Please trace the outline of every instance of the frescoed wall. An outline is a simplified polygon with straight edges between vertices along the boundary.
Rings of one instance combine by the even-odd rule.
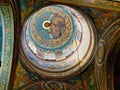
[[[0,90],[10,90],[8,89],[17,90],[39,90],[37,89],[43,90],[47,89],[48,90],[106,90],[110,90],[114,87],[113,83],[114,81],[115,85],[115,89],[119,90],[120,76],[118,71],[119,65],[119,55],[120,51],[119,47],[112,48],[114,45],[116,38],[120,37],[120,2],[111,2],[115,0],[55,0],[0,0]],[[43,19],[46,20],[40,28],[41,24],[42,23],[36,23],[42,19],[33,19],[42,14],[40,11],[38,15],[34,14],[43,7],[50,5],[60,4],[68,6],[66,9],[66,7],[62,8],[64,12],[63,15],[67,16],[72,17],[71,21],[73,20],[72,24],[73,28],[77,29],[81,28],[76,26],[77,20],[79,23],[82,19],[84,21],[84,18],[76,19],[77,14],[73,13],[72,12],[71,16],[69,11],[74,10],[74,9],[80,13],[83,13],[91,19],[85,19],[88,24],[90,24],[90,28],[93,24],[93,29],[88,32],[94,33],[92,37],[91,41],[86,41],[91,43],[96,47],[91,47],[89,46],[92,53],[89,58],[91,62],[86,62],[89,64],[84,64],[84,68],[79,69],[83,64],[78,63],[78,68],[73,69],[73,66],[67,71],[68,76],[62,73],[62,75],[66,77],[61,77],[61,71],[62,72],[66,72],[67,69],[64,70],[63,68],[57,66],[54,62],[60,62],[61,58],[59,57],[49,57],[50,51],[46,51],[49,49],[55,53],[56,53],[56,56],[62,56],[60,52],[56,52],[55,50],[64,51],[62,47],[61,47],[64,43],[55,41],[60,45],[54,44],[57,46],[53,47],[54,43],[52,42],[51,46],[44,44],[40,46],[44,48],[43,51],[45,52],[49,52],[49,53],[45,53],[46,57],[41,57],[43,53],[39,50],[39,43],[30,43],[33,42],[36,36],[38,40],[40,35],[46,35],[41,38],[50,39],[57,39],[62,36],[68,23],[66,25],[67,18],[64,19],[60,13],[59,17],[59,11],[62,11],[60,6],[53,6],[56,13],[52,15],[48,11],[42,15]],[[32,66],[35,64],[28,61],[36,61],[36,58],[39,63],[44,59],[49,62],[53,65],[56,65],[57,69],[53,67],[47,67],[46,71],[53,70],[58,70],[60,74],[56,71],[52,78],[47,75],[46,74],[47,78],[43,76],[37,71],[41,71],[49,65],[48,63],[43,63],[41,64],[40,68]],[[77,56],[77,60],[80,61],[79,54],[85,47],[78,50],[74,50],[78,52]],[[37,28],[37,30],[40,34],[37,37],[35,32],[35,37],[31,32],[35,31],[34,28]],[[28,47],[24,43],[23,39],[27,37],[28,42]],[[30,48],[32,52],[28,58],[25,54],[31,53],[26,48]],[[59,29],[63,30],[63,32],[47,32],[51,31],[51,27],[53,31],[56,30],[60,31]],[[70,47],[70,52],[68,52],[65,59],[72,54],[71,51],[72,50]],[[78,39],[82,39],[80,35],[83,35],[83,33],[87,33],[87,30],[86,32],[80,32]],[[21,31],[24,31],[26,36],[22,37]],[[106,56],[108,56],[109,61],[108,66],[106,65],[108,61]],[[118,42],[116,45],[120,45],[120,38]],[[113,74],[114,64],[115,63],[115,71]],[[49,22],[54,18],[53,23]],[[75,35],[70,39],[75,39]],[[69,42],[65,45],[72,43],[72,41]],[[85,60],[89,60],[88,59],[85,55]],[[76,72],[73,74],[68,74],[72,72]],[[24,63],[25,59],[28,64]],[[34,27],[34,23],[38,24]],[[56,25],[56,20],[59,25]],[[77,36],[77,33],[72,32]],[[60,77],[55,78],[55,75]],[[90,36],[87,34],[86,38]],[[21,45],[22,41],[23,43],[22,48]],[[106,55],[110,53],[111,57],[108,55]],[[48,22],[47,17],[50,19]],[[43,29],[43,33],[41,30],[38,29]],[[71,59],[68,63],[72,62]],[[59,8],[58,11],[55,8]],[[47,13],[48,16],[44,16]],[[84,41],[88,40],[89,38],[84,40]],[[115,51],[116,55],[113,55]],[[18,58],[16,56],[18,52]],[[60,64],[64,66],[64,63]],[[66,65],[65,68],[69,68]],[[113,82],[113,76],[115,78]],[[33,56],[38,56],[36,57],[33,58]],[[27,66],[32,67],[31,69]],[[93,42],[94,42],[95,40],[95,46]],[[23,55],[26,56],[27,57],[23,57]],[[76,45],[80,46],[77,43]],[[43,66],[42,70],[41,66]],[[83,45],[86,46],[87,44]],[[113,49],[113,51],[110,50]],[[116,64],[115,60],[116,58]]]
[[[109,26],[113,21],[114,20],[120,15],[120,13],[118,12],[109,11],[105,10],[101,10],[92,8],[82,7],[77,7],[77,9],[81,9],[90,17],[92,21],[95,26],[98,37],[99,38],[103,32],[104,32],[108,25]],[[78,89],[83,90],[95,90],[96,86],[94,72],[94,59],[93,61],[83,72],[72,78],[67,80],[62,80],[63,82],[71,84],[78,88]],[[37,77],[39,76],[36,76],[28,70],[25,66],[21,64],[21,60],[19,60],[23,58],[20,57],[19,59],[18,66],[17,66],[15,78],[14,82],[13,89],[16,90],[19,88],[23,87],[30,84],[31,83],[35,81],[43,80],[44,79]],[[21,19],[21,23],[24,24],[24,21],[29,17],[32,12],[39,8],[49,4],[53,4],[52,3],[46,2],[40,2],[39,0],[37,1],[31,1],[27,2],[26,0],[20,0]]]

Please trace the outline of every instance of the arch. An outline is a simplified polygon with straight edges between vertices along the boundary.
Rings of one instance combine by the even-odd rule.
[[[119,18],[111,24],[105,31],[100,38],[99,41],[97,48],[97,52],[95,56],[95,75],[97,87],[97,90],[109,90],[109,87],[107,82],[109,72],[108,74],[107,72],[108,66],[109,62],[108,64],[109,60],[108,59],[109,55],[111,52],[115,44],[120,37],[120,18]],[[111,86],[110,90],[112,89],[114,90],[114,86],[112,86],[112,81],[110,81],[111,85]]]
[[[0,79],[0,89],[2,90],[6,90],[8,86],[10,74],[12,62],[13,55],[13,51],[14,35],[14,28],[13,15],[12,10],[10,6],[0,6],[0,11],[2,19],[2,36],[3,34],[2,39],[3,37],[2,42],[2,49],[1,64]]]
[[[9,88],[11,90],[13,82],[10,81],[13,79],[15,70],[14,68],[15,68],[17,61],[18,46],[17,45],[19,44],[17,44],[19,24],[19,19],[18,21],[19,16],[18,5],[15,3],[19,0],[13,1],[15,0],[10,0],[9,4],[5,6],[3,5],[0,6],[1,19],[2,25],[2,53],[1,57],[0,78],[0,90],[7,90]]]

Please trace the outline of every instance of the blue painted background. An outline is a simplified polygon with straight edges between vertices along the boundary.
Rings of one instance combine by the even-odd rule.
[[[1,61],[2,49],[2,25],[1,16],[0,18],[0,61]]]

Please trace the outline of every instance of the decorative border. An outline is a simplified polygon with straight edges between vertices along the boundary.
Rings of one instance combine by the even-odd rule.
[[[2,63],[1,68],[1,73],[0,77],[1,75],[0,86],[0,90],[7,90],[9,82],[11,69],[12,63],[13,53],[13,49],[14,43],[13,45],[14,41],[14,26],[13,17],[12,8],[9,6],[0,6],[0,12],[2,15],[1,14],[2,18],[2,27],[3,35],[2,50],[2,54],[1,61],[2,61],[1,65]]]
[[[107,10],[118,11],[120,11],[120,3],[118,2],[111,1],[105,0],[48,0],[48,1],[60,3],[70,4],[78,6],[83,6],[95,8]]]
[[[79,90],[79,89],[71,84],[63,82],[53,81],[38,81],[36,82],[31,83],[28,85],[24,86],[19,89],[22,90],[28,90],[32,88],[34,90],[39,89],[37,88],[44,90],[53,90],[53,88],[49,86],[51,85],[51,84],[56,86],[56,84],[58,88],[54,87],[54,89],[57,88],[55,89],[64,90],[69,90],[67,89],[75,90]]]

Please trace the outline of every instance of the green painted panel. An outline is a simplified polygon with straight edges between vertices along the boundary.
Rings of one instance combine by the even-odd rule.
[[[1,62],[0,73],[0,90],[7,90],[8,85],[10,76],[12,61],[13,53],[14,33],[14,29],[13,25],[14,27],[13,20],[13,14],[12,10],[10,6],[0,6],[1,19],[2,25],[2,41],[3,39],[2,43],[2,47],[3,45],[2,50]]]

